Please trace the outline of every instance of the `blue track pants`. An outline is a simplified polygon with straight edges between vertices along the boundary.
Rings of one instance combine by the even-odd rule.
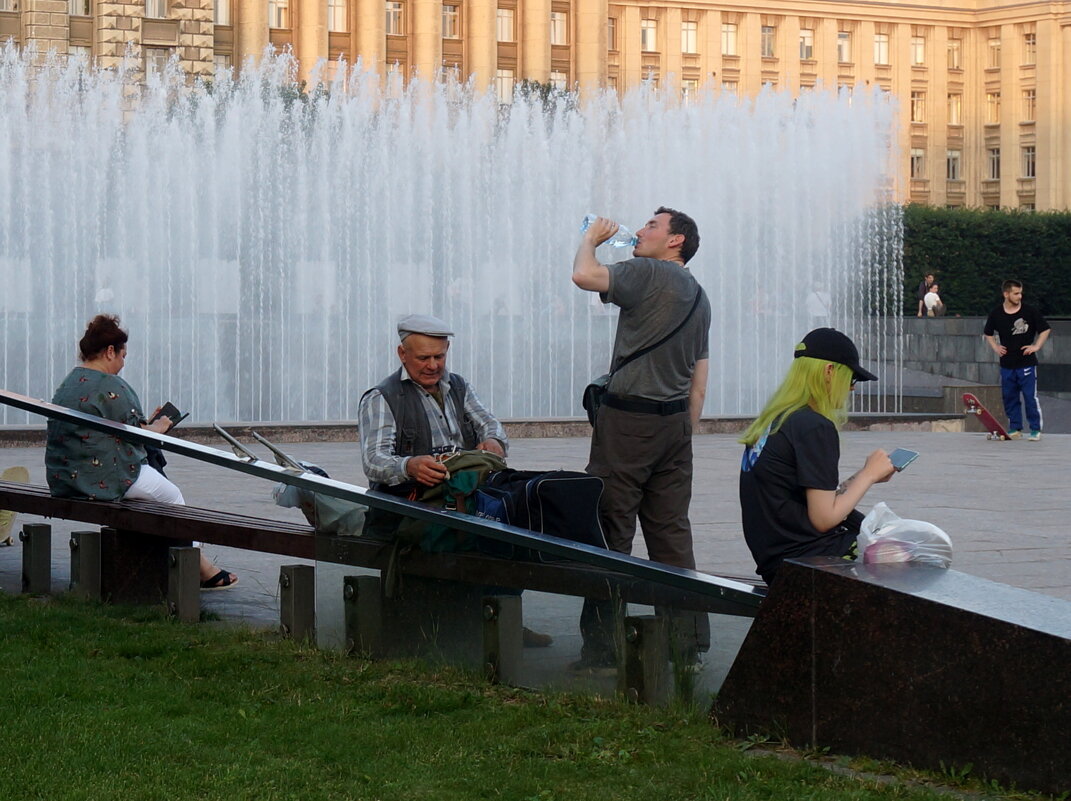
[[[1004,408],[1008,421],[1008,431],[1023,430],[1022,410],[1024,405],[1030,431],[1042,431],[1042,417],[1037,395],[1037,366],[1022,368],[1001,368],[1001,382]]]

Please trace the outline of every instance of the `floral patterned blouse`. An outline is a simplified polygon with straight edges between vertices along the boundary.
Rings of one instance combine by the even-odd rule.
[[[53,496],[88,498],[92,500],[116,500],[122,498],[137,479],[146,457],[145,449],[140,445],[123,441],[111,435],[51,419],[48,423],[45,459],[47,480]],[[136,426],[145,421],[137,394],[125,381],[117,376],[84,367],[75,367],[56,391],[52,403],[122,423]]]

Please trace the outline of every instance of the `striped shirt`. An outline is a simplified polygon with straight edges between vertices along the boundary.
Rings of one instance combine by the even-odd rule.
[[[359,406],[358,418],[363,467],[368,481],[392,486],[410,480],[405,468],[410,457],[396,455],[396,425],[390,407],[382,393],[376,388],[366,393]],[[434,454],[463,448],[461,425],[448,401],[443,410],[432,395],[422,390],[421,399],[430,427]],[[465,394],[464,412],[471,420],[477,434],[477,442],[493,439],[498,440],[508,453],[508,440],[503,426],[484,406],[470,384]],[[438,382],[443,399],[449,400],[450,388],[448,373]],[[412,381],[403,367],[400,374],[402,381]]]

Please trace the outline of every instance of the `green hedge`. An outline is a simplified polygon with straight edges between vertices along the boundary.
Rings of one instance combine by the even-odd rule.
[[[949,314],[985,316],[1001,300],[1000,285],[1005,279],[1015,278],[1023,282],[1026,302],[1038,307],[1045,316],[1071,316],[1071,212],[1045,212],[995,211],[976,209],[942,209],[919,205],[907,205],[904,210],[905,313],[913,316],[917,309],[916,291],[925,274],[933,272],[941,288],[941,295]]]

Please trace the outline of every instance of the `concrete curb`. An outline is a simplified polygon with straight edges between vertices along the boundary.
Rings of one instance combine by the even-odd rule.
[[[353,421],[289,422],[221,423],[222,427],[242,442],[254,442],[250,432],[254,430],[275,443],[340,442],[354,442],[358,440],[357,423]],[[870,413],[850,415],[844,431],[887,430],[942,431],[962,430],[963,416],[958,414],[905,413],[901,414]],[[592,429],[585,418],[558,418],[535,420],[503,420],[510,439],[531,439],[589,437]],[[43,447],[45,443],[45,425],[0,426],[0,448],[29,447]],[[753,418],[746,416],[732,417],[708,417],[701,420],[697,434],[729,434],[742,432]],[[222,441],[209,424],[180,425],[174,436],[184,440],[223,447]]]

